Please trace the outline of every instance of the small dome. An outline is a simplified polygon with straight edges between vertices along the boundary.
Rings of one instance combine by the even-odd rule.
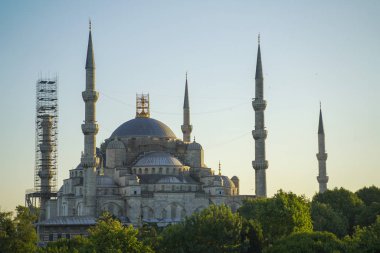
[[[137,117],[137,118],[128,121],[119,126],[116,130],[112,133],[111,138],[116,136],[121,137],[138,137],[145,136],[152,137],[167,138],[176,139],[176,136],[168,126],[161,122],[152,118]]]
[[[115,139],[108,143],[107,148],[108,149],[125,149],[125,145],[124,147],[123,141],[122,143],[118,138],[115,138]]]
[[[140,167],[147,166],[183,166],[181,162],[176,158],[170,154],[169,153],[161,152],[152,152],[144,156],[139,160],[137,162],[134,166],[142,166]]]
[[[230,179],[233,181],[239,181],[239,178],[236,176],[234,176]]]
[[[234,188],[236,187],[233,181],[226,176],[221,176],[223,180],[223,183],[225,187]]]
[[[193,142],[188,145],[187,150],[202,150],[202,146],[194,140]]]

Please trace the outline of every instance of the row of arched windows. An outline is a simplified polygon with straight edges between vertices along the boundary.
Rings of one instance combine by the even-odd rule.
[[[152,167],[148,168],[133,168],[133,173],[136,174],[177,174],[181,172],[186,171],[184,168],[180,167],[166,167],[164,168],[160,167],[158,168]]]

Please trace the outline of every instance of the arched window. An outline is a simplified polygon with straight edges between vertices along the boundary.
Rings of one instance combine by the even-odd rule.
[[[169,168],[166,168],[166,174],[169,174]]]
[[[171,218],[174,219],[176,218],[176,215],[177,207],[174,203],[171,207]]]
[[[159,168],[159,174],[162,174],[163,169],[161,168]]]
[[[166,209],[163,209],[162,212],[162,218],[165,219],[167,218],[167,213]]]
[[[152,168],[152,174],[155,174],[155,168]]]
[[[143,173],[148,174],[148,168],[145,168],[145,172]]]
[[[138,171],[139,171],[139,174],[142,174],[142,169],[140,167]]]

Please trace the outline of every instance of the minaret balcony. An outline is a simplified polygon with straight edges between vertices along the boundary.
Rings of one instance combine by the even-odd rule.
[[[193,125],[181,125],[181,129],[183,133],[187,133],[191,132],[193,127],[191,126]]]
[[[94,134],[95,135],[97,134],[99,129],[98,124],[94,123],[85,123],[81,125],[83,134],[86,135]]]
[[[42,179],[49,179],[53,178],[54,172],[52,170],[48,169],[49,170],[43,169],[45,170],[41,170],[38,172],[38,176]]]
[[[328,156],[327,153],[317,153],[316,156],[319,162],[320,161],[326,161]]]
[[[99,94],[97,91],[93,91],[89,90],[90,91],[83,91],[82,93],[82,97],[85,102],[90,102],[88,101],[95,102],[98,100]]]
[[[265,109],[267,105],[267,104],[266,100],[264,100],[260,98],[257,98],[252,101],[252,105],[255,111],[258,111],[265,110]]]
[[[99,164],[99,158],[94,156],[83,156],[81,159],[81,165],[85,168],[96,168]]]
[[[258,161],[254,160],[256,161],[252,161],[252,165],[255,170],[263,170],[268,168],[268,161],[264,160],[265,161],[260,160],[262,161]]]
[[[42,153],[52,152],[53,150],[53,148],[51,144],[49,143],[43,143],[39,145],[40,149]]]
[[[329,177],[327,176],[317,176],[317,181],[320,183],[327,183],[329,179]]]
[[[267,130],[259,129],[258,130],[254,130],[252,131],[252,135],[255,140],[262,139],[266,139],[267,135]]]

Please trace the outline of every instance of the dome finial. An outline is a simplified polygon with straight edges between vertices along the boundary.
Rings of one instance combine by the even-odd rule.
[[[219,159],[219,176],[221,176],[221,163]]]
[[[89,31],[91,31],[91,18],[89,18]]]
[[[195,135],[193,138],[193,142],[196,142]]]

